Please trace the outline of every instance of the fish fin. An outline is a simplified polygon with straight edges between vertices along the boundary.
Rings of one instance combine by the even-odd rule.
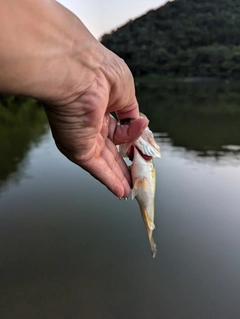
[[[152,229],[147,228],[147,232],[149,240],[150,246],[152,252],[152,256],[154,259],[157,253],[157,247],[155,243],[152,235],[153,231]],[[144,219],[144,221],[146,225],[146,221]]]
[[[156,142],[152,133],[149,129],[145,129],[144,133],[148,136],[144,136],[144,134],[135,142],[135,144],[138,148],[144,154],[152,157],[156,157],[161,158],[161,153],[159,145]]]
[[[152,144],[148,143],[144,143],[141,147],[141,152],[142,150],[143,154],[145,154],[149,156],[161,158],[161,152],[159,147],[156,143],[154,140],[155,145],[153,146]]]
[[[152,256],[154,259],[157,253],[157,246],[154,241],[152,234],[153,233],[151,229],[150,231],[148,228],[147,232],[149,240],[151,250],[152,254]]]
[[[137,190],[133,189],[132,190],[132,199],[134,199],[137,195]]]
[[[157,253],[157,246],[154,241],[152,236],[148,238],[150,239],[149,240],[152,253],[152,256],[154,259]]]
[[[155,229],[155,226],[153,222],[149,217],[149,215],[146,209],[144,208],[141,209],[143,219],[146,226],[147,228],[148,226],[148,229],[152,231],[153,230]]]
[[[132,199],[133,199],[137,196],[138,192],[138,184],[140,183],[140,179],[138,177],[134,182],[134,184],[132,190]]]
[[[148,227],[150,230],[154,230],[155,229],[155,225],[149,218],[147,214],[147,223]]]

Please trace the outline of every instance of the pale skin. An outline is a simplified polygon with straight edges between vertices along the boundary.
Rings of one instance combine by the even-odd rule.
[[[87,171],[106,186],[114,194],[118,197],[126,197],[130,194],[131,178],[127,166],[117,151],[116,144],[135,141],[141,134],[148,124],[148,119],[139,118],[139,110],[135,93],[133,77],[124,61],[99,43],[77,17],[54,0],[0,0],[0,17],[1,21],[0,36],[0,91],[15,94],[20,94],[36,98],[44,102],[46,112],[55,142],[60,151],[69,159]],[[118,119],[131,118],[137,119],[129,125],[118,125],[116,120],[110,116],[110,112],[116,112]]]

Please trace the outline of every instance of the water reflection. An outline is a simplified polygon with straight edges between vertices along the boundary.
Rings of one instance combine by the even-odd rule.
[[[167,82],[157,81],[139,82],[137,86],[137,95],[141,109],[149,118],[151,122],[151,129],[156,132],[161,132],[173,146],[182,147],[188,151],[188,156],[196,156],[205,160],[214,161],[222,164],[231,161],[233,165],[237,165],[240,155],[240,103],[240,82],[189,83]],[[41,107],[33,101],[18,97],[12,97],[0,96],[0,139],[1,143],[0,162],[0,186],[11,176],[17,180],[25,159],[26,166],[26,156],[32,146],[40,141],[47,128],[45,115]]]
[[[46,118],[42,107],[32,100],[20,97],[6,96],[0,96],[0,145],[1,149],[0,156],[0,186],[9,179],[10,176],[17,181],[21,178],[21,169],[25,164],[27,167],[26,157],[31,148],[39,143],[43,134],[47,132]]]
[[[1,195],[0,202],[0,318],[9,319],[15,318],[24,319],[28,318],[45,319],[86,318],[111,319],[134,318],[132,319],[179,318],[190,319],[195,318],[213,319],[240,318],[240,287],[239,283],[240,269],[239,244],[240,240],[239,195],[240,167],[212,165],[207,161],[198,161],[198,156],[188,157],[189,152],[183,147],[174,147],[166,134],[158,136],[164,158],[155,161],[157,173],[156,214],[156,229],[154,234],[159,253],[154,261],[151,257],[148,241],[136,200],[120,201],[113,196],[99,183],[66,159],[56,150],[50,132],[43,136],[39,145],[31,148],[28,154],[28,165],[25,172],[31,179],[22,176],[18,185],[10,180],[8,187]]]
[[[138,86],[138,95],[142,111],[147,114],[162,150],[163,158],[155,161],[157,171],[156,212],[154,237],[158,247],[158,255],[154,261],[151,257],[148,241],[136,201],[120,201],[110,194],[104,187],[85,172],[70,162],[59,153],[47,128],[43,111],[30,104],[19,105],[12,100],[0,107],[0,178],[2,182],[0,196],[0,318],[8,319],[17,318],[56,319],[75,318],[120,319],[124,318],[143,319],[170,318],[223,319],[240,317],[240,261],[239,244],[240,240],[239,195],[240,171],[240,137],[239,126],[238,83],[231,86],[212,84],[195,86],[189,83],[155,87],[156,82],[148,86]]]
[[[177,155],[192,161],[198,161],[206,163],[217,166],[228,165],[236,166],[240,166],[240,145],[223,145],[217,150],[213,150],[205,148],[203,152],[202,150],[187,149],[187,153],[185,147],[176,145],[175,144],[172,138],[169,137],[168,133],[154,133],[155,138],[159,145],[164,146],[162,145],[167,145],[171,144],[173,147],[172,152]]]
[[[173,145],[183,147],[187,150],[195,150],[197,155],[205,157],[219,159],[227,155],[239,157],[240,133],[240,106],[239,102],[240,98],[240,83],[235,82],[231,83],[167,83],[140,83],[137,87],[137,94],[142,111],[146,113],[151,122],[151,128],[156,132],[167,132],[169,137]],[[233,145],[234,149],[230,146]]]

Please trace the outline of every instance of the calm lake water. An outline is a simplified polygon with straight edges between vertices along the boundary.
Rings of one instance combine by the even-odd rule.
[[[156,258],[152,259],[147,237],[136,200],[119,201],[105,188],[86,173],[63,157],[56,149],[41,110],[23,106],[12,117],[7,108],[0,106],[0,167],[0,319],[160,319],[239,319],[240,315],[240,136],[239,84],[173,84],[165,88],[155,83],[152,87],[138,86],[138,92],[141,108],[149,117],[162,151],[162,159],[156,160],[157,181],[154,236],[158,251]]]

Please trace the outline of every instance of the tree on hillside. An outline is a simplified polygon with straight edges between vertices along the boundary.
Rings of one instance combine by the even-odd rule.
[[[150,73],[154,73],[162,75],[183,76],[202,76],[227,77],[240,78],[239,66],[240,38],[240,0],[193,0],[175,0],[166,4],[158,9],[150,11],[141,17],[129,22],[120,28],[102,37],[101,42],[124,59],[134,74],[140,76]]]

